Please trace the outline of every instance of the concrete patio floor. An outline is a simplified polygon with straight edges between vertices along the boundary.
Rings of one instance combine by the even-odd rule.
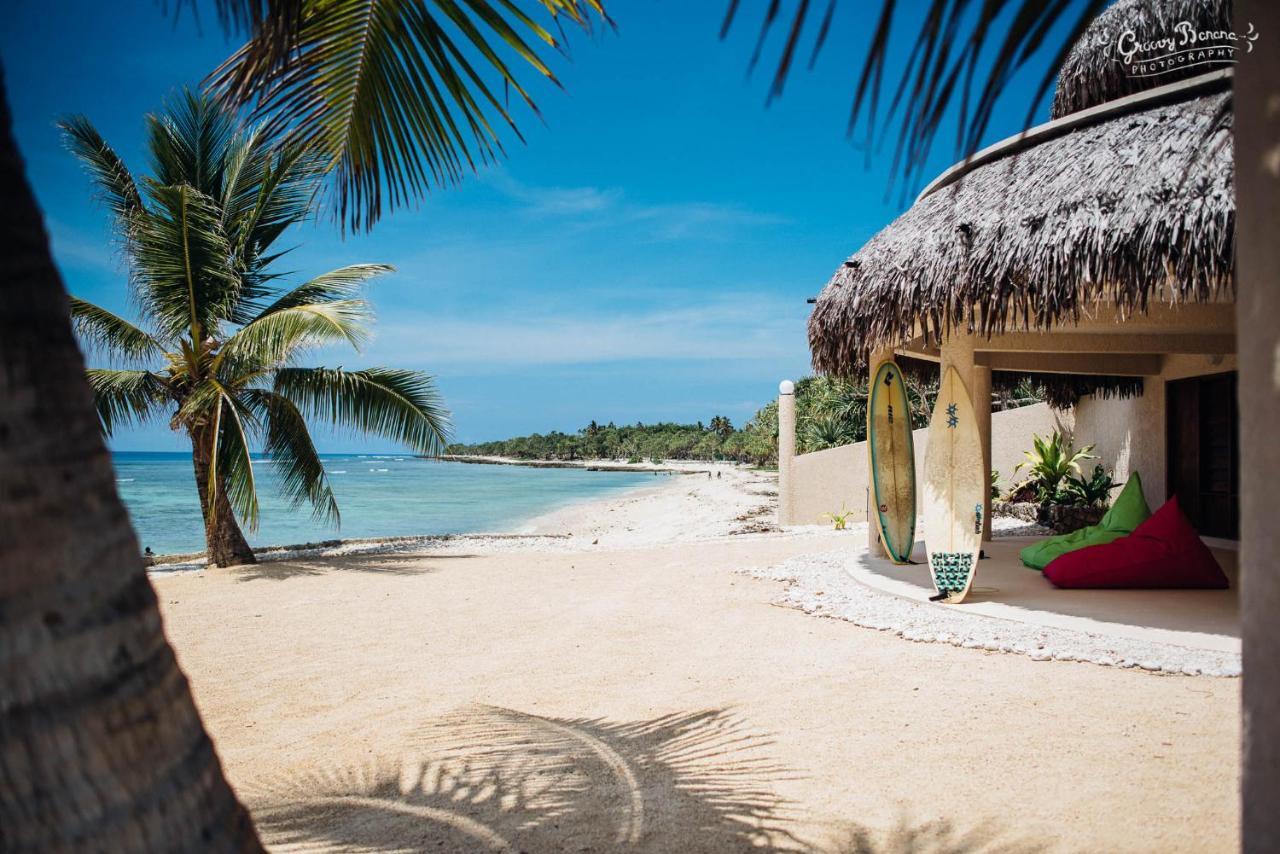
[[[1024,567],[1018,557],[1019,551],[1039,537],[998,537],[986,546],[987,559],[981,560],[971,593],[961,605],[950,605],[928,602],[935,591],[930,579],[923,540],[916,543],[912,558],[917,564],[900,566],[862,549],[848,570],[856,580],[876,589],[936,607],[1049,628],[1062,628],[1102,635],[1174,644],[1190,648],[1235,653],[1240,653],[1239,608],[1237,589],[1237,553],[1230,548],[1210,547],[1232,584],[1226,591],[1195,590],[1064,590],[1053,587],[1040,572]]]

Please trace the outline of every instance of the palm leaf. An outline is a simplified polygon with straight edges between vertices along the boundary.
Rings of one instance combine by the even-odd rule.
[[[513,54],[521,68],[558,84],[553,73],[525,35],[554,49],[561,44],[521,6],[538,6],[554,20],[561,16],[587,28],[593,14],[606,20],[602,0],[540,0],[523,4],[508,0],[355,0],[344,3],[303,0],[290,37],[282,38],[270,27],[258,32],[209,77],[210,87],[235,103],[255,103],[254,116],[270,118],[273,131],[289,130],[320,153],[334,173],[335,209],[340,220],[354,229],[371,227],[386,207],[393,210],[433,187],[451,184],[503,150],[496,122],[520,136],[506,103],[487,81],[494,77],[536,112],[536,106],[506,54]]]
[[[381,436],[407,446],[420,453],[434,455],[442,453],[451,430],[450,415],[444,407],[432,377],[420,372],[385,368],[372,368],[353,371],[325,368],[283,368],[275,373],[274,391],[294,402],[303,413],[361,433]]]
[[[214,199],[222,198],[228,160],[228,149],[236,134],[235,116],[212,99],[190,90],[184,90],[174,99],[166,100],[164,112],[147,116],[148,144],[153,182],[166,186],[187,185]]]
[[[369,280],[377,276],[395,272],[394,266],[383,264],[357,264],[345,266],[318,276],[282,295],[259,315],[259,319],[278,311],[306,305],[356,299],[362,294],[364,286]]]
[[[240,280],[232,266],[231,248],[222,230],[220,209],[211,198],[184,184],[172,186],[148,182],[148,194],[152,202],[147,214],[136,218],[132,270],[135,287],[149,316],[163,337],[176,338],[185,333],[196,341],[216,332],[222,322],[232,319],[238,296]]]
[[[251,532],[257,529],[259,510],[254,471],[250,451],[249,428],[258,425],[254,413],[241,401],[223,388],[215,412],[214,428],[211,433],[215,444],[212,450],[208,489],[210,508],[216,508],[215,498],[221,489],[225,489],[228,500],[234,512]]]
[[[118,425],[135,425],[144,423],[159,414],[170,401],[164,379],[148,371],[132,370],[88,369],[86,373],[89,384],[93,392],[95,405],[104,434],[110,437]]]
[[[110,358],[115,358],[127,363],[136,363],[162,354],[162,347],[150,334],[109,311],[72,295],[70,299],[73,326],[82,341]]]
[[[215,368],[225,365],[234,373],[275,367],[287,363],[305,349],[337,343],[347,343],[359,350],[369,337],[368,325],[371,315],[368,304],[363,300],[352,299],[293,306],[266,313],[240,329],[225,342],[215,362]]]
[[[287,398],[264,389],[247,389],[244,393],[245,402],[257,412],[266,426],[266,439],[265,450],[268,457],[277,463],[277,471],[282,479],[281,490],[296,506],[306,503],[312,504],[314,518],[327,523],[340,524],[340,516],[337,503],[318,453],[313,443],[305,420],[296,405]]]
[[[895,166],[908,181],[918,177],[927,160],[944,117],[959,100],[957,146],[966,157],[978,149],[989,126],[998,98],[1012,76],[1048,44],[1055,52],[1030,101],[1024,122],[1028,126],[1075,41],[1109,0],[930,0],[926,9],[903,10],[902,17],[920,28],[885,121],[887,127],[902,108]],[[869,143],[880,119],[877,115],[893,23],[899,10],[898,0],[882,0],[879,18],[857,80],[849,124],[849,133],[866,117]],[[805,28],[809,4],[804,0],[794,9],[768,98],[779,95],[791,68],[793,54]],[[770,0],[764,11],[756,51],[750,62],[754,66],[769,34],[779,25],[778,0]],[[821,50],[831,25],[832,11],[830,5],[814,38],[814,56]],[[739,0],[729,0],[721,37],[726,37],[738,13]],[[1004,31],[1003,39],[992,33]]]
[[[96,186],[100,197],[112,212],[118,223],[126,223],[143,205],[135,180],[121,158],[105,141],[86,117],[77,115],[62,119],[58,123],[68,148],[81,162]]]
[[[217,360],[217,366],[227,365],[233,375],[238,372],[271,369],[287,363],[308,347],[345,343],[359,350],[368,339],[371,313],[368,303],[360,298],[364,283],[373,277],[394,270],[388,265],[364,264],[344,267],[319,276],[285,293],[226,341]]]
[[[275,242],[289,227],[310,219],[323,172],[322,163],[315,154],[294,143],[272,140],[261,128],[252,128],[234,139],[229,147],[230,161],[221,202],[224,226],[241,269],[250,274],[259,274],[274,257],[266,254]],[[269,280],[271,276],[262,276],[258,284]]]

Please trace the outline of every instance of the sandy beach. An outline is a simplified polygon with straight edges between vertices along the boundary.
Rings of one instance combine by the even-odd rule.
[[[528,526],[529,539],[456,538],[405,552],[300,558],[241,568],[153,575],[169,633],[230,779],[276,850],[449,851],[737,851],[752,848],[840,852],[1049,851],[1229,851],[1238,847],[1239,679],[1172,676],[919,642],[779,605],[783,584],[750,575],[801,557],[861,547],[861,532],[773,527],[773,475],[724,465],[719,476],[667,475],[614,499],[567,507]]]

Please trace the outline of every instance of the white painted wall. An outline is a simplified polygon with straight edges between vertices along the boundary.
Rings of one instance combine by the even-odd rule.
[[[1171,380],[1236,370],[1235,356],[1213,357],[1182,355],[1169,355],[1164,357],[1161,375],[1146,378],[1143,396],[1122,400],[1084,397],[1075,408],[1075,441],[1077,445],[1096,443],[1095,453],[1106,468],[1114,469],[1116,482],[1124,482],[1134,470],[1140,473],[1146,496],[1154,510],[1167,498],[1167,432],[1165,383]]]

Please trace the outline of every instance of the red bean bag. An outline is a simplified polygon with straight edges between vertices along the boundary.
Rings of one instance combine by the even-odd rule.
[[[1059,588],[1196,589],[1227,589],[1228,580],[1179,507],[1174,496],[1129,535],[1106,544],[1091,546],[1061,555],[1049,563],[1043,572],[1046,578]]]

